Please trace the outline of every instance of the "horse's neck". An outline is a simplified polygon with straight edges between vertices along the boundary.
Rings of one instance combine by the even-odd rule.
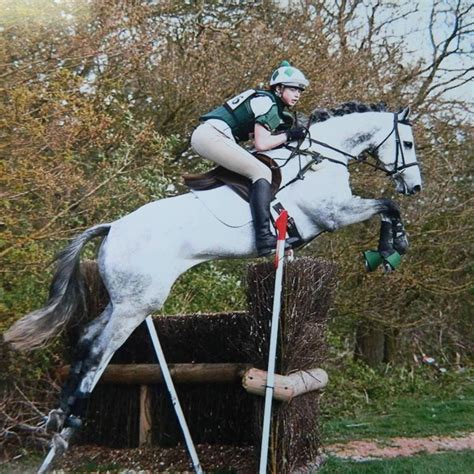
[[[310,128],[311,138],[329,145],[329,147],[306,141],[300,147],[303,152],[289,161],[281,169],[283,177],[282,183],[285,184],[294,179],[305,165],[313,159],[311,154],[304,154],[305,149],[319,152],[322,156],[333,159],[341,163],[347,164],[350,156],[356,157],[369,147],[379,144],[385,138],[392,128],[393,124],[392,114],[381,112],[366,112],[362,113],[354,113],[343,116],[332,118],[326,121],[313,124]],[[274,156],[280,158],[288,158],[291,152],[287,150],[269,151],[269,156]],[[335,163],[334,176],[338,175],[345,180],[347,176],[345,168]],[[301,184],[296,181],[296,185]]]
[[[367,112],[363,113],[355,113],[333,118],[326,121],[313,124],[310,128],[311,137],[316,140],[327,144],[336,149],[353,156],[357,156],[372,145],[382,140],[378,137],[384,133],[385,129],[389,130],[391,126],[391,115],[386,113],[376,112]],[[347,158],[347,156],[329,148],[315,144],[311,148],[325,156],[336,159]]]

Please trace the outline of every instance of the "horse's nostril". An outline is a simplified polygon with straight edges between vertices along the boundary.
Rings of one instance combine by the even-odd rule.
[[[413,188],[413,193],[417,193],[421,191],[421,185],[415,185]]]

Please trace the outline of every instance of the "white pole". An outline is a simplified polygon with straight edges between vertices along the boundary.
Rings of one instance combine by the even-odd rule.
[[[267,377],[265,396],[265,400],[263,424],[259,474],[266,474],[267,470],[268,454],[271,419],[271,413],[274,385],[274,378],[279,318],[281,306],[281,295],[285,248],[285,240],[288,216],[287,211],[282,211],[276,221],[276,225],[278,233],[277,256],[276,264],[277,268],[275,279],[275,285],[271,325],[271,329]]]
[[[163,351],[151,316],[147,316],[146,322],[153,344],[159,363],[166,384],[182,430],[184,435],[187,447],[192,460],[193,466],[197,474],[202,474],[203,472],[194,446],[187,424],[178,399]]]

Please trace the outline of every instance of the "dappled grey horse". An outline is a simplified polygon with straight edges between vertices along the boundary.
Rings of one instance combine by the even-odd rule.
[[[95,237],[104,237],[98,256],[99,271],[110,296],[110,303],[99,317],[86,326],[80,338],[68,381],[62,390],[59,408],[50,413],[48,424],[58,429],[64,425],[78,423],[81,401],[90,394],[113,355],[140,323],[151,313],[162,307],[174,282],[183,272],[200,263],[216,259],[253,257],[257,254],[249,205],[227,186],[204,191],[196,191],[150,203],[114,222],[96,225],[75,238],[58,257],[58,267],[51,286],[50,297],[45,307],[30,313],[13,325],[4,335],[16,348],[29,350],[39,346],[56,334],[72,315],[85,308],[85,294],[79,268],[80,253],[86,242]],[[421,190],[422,182],[416,156],[412,129],[408,120],[408,108],[397,114],[359,104],[345,104],[331,113],[314,113],[308,124],[306,140],[264,153],[280,165],[282,181],[276,197],[296,223],[301,243],[309,242],[324,231],[330,231],[380,215],[382,220],[380,251],[387,258],[395,251],[405,253],[408,244],[397,204],[389,199],[363,199],[353,195],[350,188],[348,162],[359,159],[366,151],[375,158],[373,166],[384,171],[393,181],[398,192],[409,195]]]

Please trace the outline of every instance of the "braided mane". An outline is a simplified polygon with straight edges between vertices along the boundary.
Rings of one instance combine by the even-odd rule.
[[[387,108],[386,104],[382,102],[377,104],[365,104],[353,101],[343,103],[336,107],[332,108],[317,108],[313,110],[310,116],[312,118],[310,123],[323,122],[335,116],[341,116],[353,113],[374,112],[386,112]]]

